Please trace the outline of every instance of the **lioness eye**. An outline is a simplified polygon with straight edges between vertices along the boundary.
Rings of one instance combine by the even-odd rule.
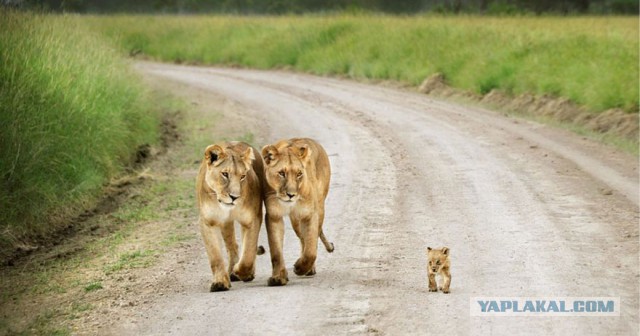
[[[246,175],[242,175],[240,179],[243,180],[246,178]]]
[[[303,173],[302,172],[298,172],[297,177],[297,178],[301,178],[303,175]]]
[[[285,177],[285,172],[283,171],[281,171],[278,173],[280,177]]]
[[[227,172],[222,172],[222,176],[225,178],[228,178],[229,176]]]
[[[439,260],[435,263],[438,265],[440,265],[440,261]]]

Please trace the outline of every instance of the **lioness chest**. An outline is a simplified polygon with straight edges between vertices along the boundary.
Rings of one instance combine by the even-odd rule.
[[[283,216],[288,216],[296,218],[307,218],[313,214],[314,210],[313,204],[309,203],[301,202],[290,203],[284,202],[277,202],[280,204],[279,208],[280,208]]]
[[[253,215],[250,210],[240,205],[232,207],[226,206],[222,206],[218,204],[214,204],[207,202],[200,206],[200,214],[207,223],[225,223],[231,221],[237,221],[243,223],[251,222]]]

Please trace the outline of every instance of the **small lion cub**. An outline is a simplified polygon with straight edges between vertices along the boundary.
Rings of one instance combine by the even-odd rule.
[[[437,292],[439,288],[446,294],[448,294],[451,280],[449,254],[449,247],[444,247],[440,249],[432,249],[431,247],[427,247],[428,265],[429,292]],[[436,282],[436,274],[439,274],[444,282],[442,287],[438,288]]]

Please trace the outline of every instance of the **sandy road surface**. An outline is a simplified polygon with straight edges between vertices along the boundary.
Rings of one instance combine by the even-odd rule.
[[[587,334],[636,335],[639,331],[638,159],[563,131],[477,109],[441,102],[413,92],[284,72],[204,68],[143,63],[137,68],[159,80],[179,83],[223,97],[235,107],[223,111],[231,119],[235,113],[254,121],[257,144],[300,135],[315,138],[328,149],[333,169],[332,183],[327,206],[325,232],[337,249],[332,255],[320,250],[316,276],[307,279],[295,276],[291,268],[299,253],[298,241],[289,226],[285,235],[285,256],[291,280],[287,287],[266,287],[271,265],[267,256],[258,259],[256,279],[250,283],[234,283],[230,292],[208,293],[210,275],[203,246],[193,247],[196,264],[177,275],[186,290],[166,296],[140,312],[141,319],[113,326],[114,333],[207,335],[252,334],[322,335],[363,334],[403,335],[408,334]],[[479,296],[556,297],[621,297],[621,317],[470,317],[469,298]],[[425,246],[449,246],[452,257],[452,291],[449,295],[427,292]],[[267,246],[263,227],[261,243]]]

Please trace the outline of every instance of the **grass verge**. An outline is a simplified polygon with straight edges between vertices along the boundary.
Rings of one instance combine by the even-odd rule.
[[[161,255],[182,247],[183,244],[190,244],[198,236],[191,224],[195,223],[193,174],[182,174],[183,169],[194,170],[192,153],[186,149],[194,144],[189,140],[169,155],[160,155],[150,162],[141,174],[144,178],[132,180],[123,191],[118,194],[112,210],[94,214],[81,223],[85,229],[75,233],[47,251],[38,251],[21,260],[19,266],[0,268],[0,334],[49,334],[64,335],[86,332],[87,317],[97,308],[102,313],[111,309],[119,310],[133,307],[142,302],[134,301],[127,294],[134,285],[140,291],[150,290],[149,297],[157,296],[155,289],[144,287],[145,283],[162,272],[149,270],[158,266]],[[156,103],[174,112],[186,105],[172,99],[166,91],[150,95]],[[96,332],[103,326],[92,326]],[[145,281],[137,282],[138,277]]]
[[[425,16],[403,17],[376,15],[291,16],[273,17],[206,16],[136,16],[118,15],[86,17],[86,21],[98,31],[113,39],[124,50],[132,54],[140,53],[161,61],[235,65],[259,68],[287,67],[312,73],[344,75],[355,78],[390,79],[417,85],[432,73],[443,73],[452,87],[483,94],[495,89],[515,95],[525,93],[565,97],[596,112],[619,107],[628,112],[637,112],[639,100],[638,59],[638,17],[529,17]]]
[[[0,134],[0,216],[0,256],[10,254],[16,246],[29,246],[30,237],[39,236],[44,237],[60,228],[66,220],[94,204],[103,191],[104,184],[134,158],[139,145],[156,143],[158,136],[159,115],[151,108],[151,99],[138,78],[132,74],[127,61],[102,36],[90,32],[85,22],[71,16],[51,16],[2,10],[0,14]]]

